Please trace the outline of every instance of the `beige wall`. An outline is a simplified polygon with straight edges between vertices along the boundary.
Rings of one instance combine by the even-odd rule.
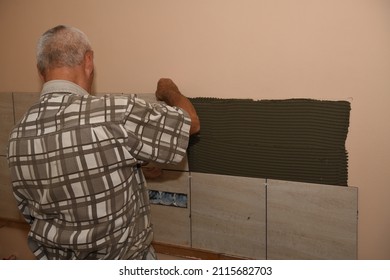
[[[341,99],[351,101],[352,106],[350,130],[347,142],[349,154],[349,185],[359,187],[359,205],[358,254],[360,259],[390,259],[390,123],[390,1],[384,0],[234,0],[137,0],[82,0],[53,1],[49,0],[0,0],[0,92],[23,91],[38,91],[40,86],[35,67],[35,46],[38,36],[48,28],[63,23],[78,27],[88,34],[95,50],[96,74],[95,91],[100,92],[153,92],[158,78],[164,76],[172,77],[187,95],[262,99],[267,98],[292,98],[301,97],[336,100]]]

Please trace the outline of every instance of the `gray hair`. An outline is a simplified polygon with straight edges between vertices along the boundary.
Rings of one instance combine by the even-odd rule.
[[[58,67],[74,67],[81,64],[84,59],[85,52],[92,50],[90,43],[86,35],[78,29],[70,26],[59,25],[45,32],[40,38],[37,45],[37,66],[40,73],[45,74],[46,70]]]

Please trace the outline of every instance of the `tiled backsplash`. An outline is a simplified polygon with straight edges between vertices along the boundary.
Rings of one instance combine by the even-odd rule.
[[[152,205],[152,220],[155,231],[155,241],[163,243],[177,245],[246,258],[267,259],[311,258],[316,259],[328,258],[352,259],[356,258],[357,244],[357,188],[298,183],[252,178],[189,172],[187,158],[181,164],[169,166],[163,165],[163,176],[157,179],[148,181],[148,189],[161,192],[182,194],[187,196],[187,207],[172,207],[168,205]],[[11,190],[6,158],[6,145],[9,133],[14,124],[39,97],[39,93],[0,93],[0,219],[24,221],[17,208]],[[153,95],[141,95],[142,98],[153,100]]]
[[[181,192],[189,186],[189,209],[158,205],[152,205],[152,218],[155,228],[155,241],[163,243],[186,246],[197,249],[206,250],[218,253],[252,259],[357,259],[357,188],[273,180],[201,173],[175,171],[175,176],[181,179],[176,182],[172,181],[172,174],[166,170],[157,182],[149,181],[149,188],[169,191],[176,190]]]

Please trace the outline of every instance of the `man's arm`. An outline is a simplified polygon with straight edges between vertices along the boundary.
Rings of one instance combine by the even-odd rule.
[[[198,133],[200,130],[200,122],[196,111],[194,107],[188,98],[181,94],[178,88],[174,82],[170,79],[165,78],[161,78],[158,82],[157,86],[156,95],[157,100],[165,102],[167,105],[179,107],[188,113],[191,119],[190,135]]]

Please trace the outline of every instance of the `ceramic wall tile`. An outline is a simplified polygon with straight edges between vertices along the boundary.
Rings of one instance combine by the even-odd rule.
[[[111,92],[113,93],[109,93],[103,92],[105,93],[100,92],[102,93],[93,93],[92,95],[96,96],[97,97],[102,97],[108,94],[113,95],[124,95],[121,93],[117,93]]]
[[[6,149],[10,131],[14,125],[14,115],[13,106],[12,93],[0,93],[0,125],[1,129],[0,134],[0,155],[6,155]]]
[[[188,159],[187,154],[180,163],[174,164],[168,164],[150,163],[147,165],[150,167],[157,167],[163,170],[172,171],[189,171]]]
[[[155,94],[151,93],[138,93],[136,94],[138,98],[142,99],[150,103],[154,103],[158,102],[156,98]]]
[[[267,245],[268,259],[356,259],[357,255],[357,188],[351,187],[346,187],[268,180],[267,185]]]
[[[23,221],[23,219],[17,207],[17,203],[12,192],[11,183],[7,161],[5,156],[0,156],[0,218],[4,219],[17,220]]]
[[[178,193],[189,194],[189,172],[176,171],[168,170],[164,170],[161,176],[155,179],[147,179],[147,188],[151,190],[163,191],[167,192]]]
[[[17,92],[18,93],[13,93],[14,102],[15,116],[15,120],[17,123],[31,106],[39,101],[40,93],[40,92],[31,93],[27,93]]]
[[[192,232],[192,247],[240,257],[256,259],[266,259],[266,254],[265,246],[266,244],[266,206],[265,183],[265,179],[250,178],[218,175],[197,173],[191,173],[191,210]]]
[[[130,95],[134,94],[139,98],[151,103],[159,102],[156,99],[155,94],[151,93],[123,93],[105,92],[100,92],[98,93],[94,93],[93,95],[98,97],[102,97],[108,94],[113,95]]]
[[[156,205],[151,205],[151,220],[153,225],[154,231],[154,241],[169,244],[176,245],[185,246],[189,247],[191,244],[190,235],[190,212],[189,208],[181,208],[168,206]]]
[[[185,208],[177,207],[173,205],[168,206],[164,205],[158,205],[152,204],[152,221],[154,228],[154,241],[170,244],[186,246],[190,246],[190,207],[189,200]],[[156,179],[150,180],[147,181],[147,189],[152,190],[176,194],[184,194],[188,199],[189,195],[189,172],[172,171],[164,170],[162,176]]]

